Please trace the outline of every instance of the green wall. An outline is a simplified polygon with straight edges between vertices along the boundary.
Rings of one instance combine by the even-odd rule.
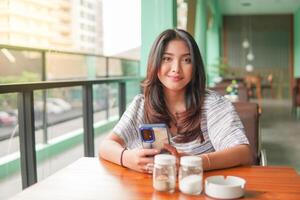
[[[210,9],[211,15],[210,19],[208,19],[207,40],[206,55],[207,75],[208,83],[209,85],[213,85],[214,81],[218,76],[219,78],[219,67],[218,69],[220,58],[220,29],[222,21],[219,8],[218,2],[215,0],[212,0],[208,1],[208,9]]]
[[[206,69],[208,84],[211,85],[216,77],[220,75],[218,69],[220,54],[220,28],[222,21],[217,0],[197,0],[195,22],[195,31],[194,36],[200,50]],[[159,33],[168,28],[175,28],[177,19],[176,10],[177,7],[176,0],[142,0],[142,38],[142,45],[141,64],[140,75],[145,76],[148,55],[152,44]],[[212,23],[210,27],[208,27],[207,18],[209,15]]]
[[[300,36],[299,38],[300,32],[300,9],[298,9],[294,16],[294,77],[300,77]]]
[[[194,36],[197,43],[200,49],[200,50],[204,64],[206,65],[206,34],[207,30],[206,15],[207,15],[206,11],[207,1],[205,0],[198,0],[197,3],[196,13],[195,26],[195,32]]]
[[[220,55],[220,29],[222,21],[219,8],[218,1],[216,0],[198,0],[197,3],[196,15],[195,24],[195,39],[200,49],[201,53],[206,69],[207,77],[207,81],[208,85],[212,85],[215,78],[219,76],[218,68]]]
[[[142,46],[141,57],[141,61],[140,76],[146,76],[147,61],[151,46],[157,36],[164,30],[170,28],[175,28],[177,23],[176,6],[177,8],[176,0],[142,0],[141,3],[141,36]]]

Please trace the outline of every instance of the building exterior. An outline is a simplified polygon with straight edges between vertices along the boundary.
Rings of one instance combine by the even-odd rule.
[[[54,50],[73,51],[102,54],[102,0],[55,0],[51,1],[27,0],[0,0],[0,43],[5,44],[30,47],[56,49]]]
[[[102,28],[102,0],[73,0],[72,3],[72,17],[73,21],[72,26],[73,34],[72,38],[73,44],[73,48],[80,51],[85,52],[98,54],[102,54],[102,48],[103,44],[102,37],[103,33]]]

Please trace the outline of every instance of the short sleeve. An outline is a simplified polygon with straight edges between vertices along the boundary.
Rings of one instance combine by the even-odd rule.
[[[229,100],[222,96],[214,93],[213,97],[210,97],[210,101],[207,106],[208,106],[207,113],[207,124],[208,132],[211,142],[213,146],[216,151],[221,150],[238,145],[243,144],[250,144],[245,134],[245,131],[242,123],[232,104]]]
[[[135,97],[124,113],[119,121],[116,125],[113,130],[113,132],[123,139],[127,147],[128,148],[130,149],[140,147],[142,146],[138,128],[141,123],[143,123],[144,103],[144,99],[143,95],[140,94]]]

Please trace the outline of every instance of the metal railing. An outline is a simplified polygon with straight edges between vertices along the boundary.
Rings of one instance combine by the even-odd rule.
[[[16,51],[21,51],[37,52],[41,54],[40,58],[41,60],[41,81],[45,81],[48,80],[47,77],[46,65],[47,56],[53,54],[58,54],[71,55],[89,57],[93,57],[100,58],[105,60],[105,67],[104,65],[105,70],[105,74],[103,74],[96,77],[111,77],[110,72],[109,66],[111,61],[116,60],[116,59],[125,62],[134,62],[138,64],[136,70],[136,75],[140,75],[140,61],[135,59],[123,58],[112,56],[105,56],[97,54],[80,52],[68,51],[62,51],[54,49],[36,48],[33,47],[19,46],[4,44],[0,44],[0,50],[6,49]],[[119,77],[123,75],[113,75],[114,77],[118,76]]]
[[[47,81],[76,80],[80,79],[80,80],[110,77],[139,76],[140,74],[140,61],[132,59],[109,56],[109,57],[97,54],[89,53],[66,51],[62,51],[55,49],[41,48],[37,48],[4,44],[0,44],[0,63],[1,61],[0,71],[4,69],[4,73],[0,73],[0,84],[3,84],[19,82],[26,82],[29,80],[5,80],[6,76],[10,75],[10,77],[15,73],[5,69],[18,69],[18,73],[25,71],[38,75],[33,81]],[[48,118],[46,112],[46,104],[44,103],[42,118],[42,122],[43,136],[46,143],[47,140],[47,132]],[[78,66],[81,70],[86,70],[82,73],[80,70],[68,77],[67,77],[70,71],[64,71],[58,70],[65,68],[66,63],[68,67],[72,66],[72,71],[75,71]],[[43,102],[46,102],[47,94],[43,89],[41,97]],[[34,53],[35,57],[35,61],[30,61],[30,55],[29,58],[27,52]],[[80,63],[87,68],[82,69],[79,65],[79,62],[77,62],[80,57]],[[50,57],[54,55],[63,55],[61,57],[57,58]],[[28,66],[32,66],[35,65],[35,69],[29,69]],[[55,72],[52,72],[53,68],[55,68]],[[89,62],[90,58],[94,61]],[[20,75],[16,76],[17,77],[23,77]],[[11,61],[11,57],[13,57],[13,61]],[[114,70],[117,66],[118,70]],[[5,138],[5,136],[1,136],[1,138]],[[60,59],[63,57],[63,60]],[[107,116],[108,118],[108,111]]]
[[[117,83],[119,92],[119,115],[120,117],[126,108],[126,82],[133,81],[141,81],[142,77],[132,76],[134,77],[103,78],[92,80],[64,81],[54,81],[13,84],[0,84],[0,94],[9,93],[17,93],[18,118],[19,126],[19,137],[21,165],[22,186],[25,188],[37,182],[37,172],[35,144],[34,105],[34,91],[41,90],[66,87],[81,86],[82,90],[83,128],[84,132],[83,142],[84,140],[84,156],[90,157],[94,156],[94,131],[93,126],[94,122],[93,115],[93,85],[100,84]]]

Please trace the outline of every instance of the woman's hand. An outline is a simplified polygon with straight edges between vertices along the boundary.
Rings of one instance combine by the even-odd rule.
[[[172,155],[176,157],[176,166],[178,170],[179,168],[180,162],[180,158],[182,155],[178,152],[176,148],[169,144],[164,143],[166,144],[164,144],[164,149],[166,150]]]
[[[133,170],[145,173],[150,173],[150,175],[153,171],[154,161],[154,156],[159,153],[160,153],[160,151],[156,149],[134,149],[130,150],[125,150],[124,154],[123,155],[123,165]]]

